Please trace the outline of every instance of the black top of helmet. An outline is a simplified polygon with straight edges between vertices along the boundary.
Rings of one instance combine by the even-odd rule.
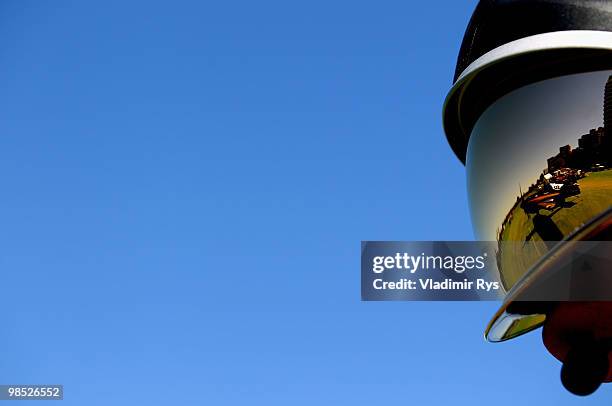
[[[466,30],[459,54],[454,79],[455,85],[447,97],[444,110],[444,128],[450,145],[457,156],[464,164],[471,130],[481,113],[492,103],[505,94],[525,85],[550,78],[574,73],[612,69],[612,53],[609,48],[565,47],[545,49],[519,54],[482,67],[468,80],[459,85],[458,78],[470,64],[490,51],[513,41],[540,34],[564,31],[612,31],[612,0],[480,0]]]
[[[606,0],[481,0],[478,4],[468,25],[459,53],[454,82],[470,63],[494,48],[518,39],[547,32],[574,30],[587,30],[612,31],[612,1]]]

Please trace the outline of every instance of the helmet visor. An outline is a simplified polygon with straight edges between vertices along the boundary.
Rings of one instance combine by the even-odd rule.
[[[505,95],[488,107],[477,121],[470,136],[466,163],[470,209],[476,238],[483,240],[531,242],[521,248],[521,244],[511,244],[509,249],[499,252],[498,266],[504,286],[508,291],[544,255],[559,241],[565,239],[612,206],[612,71],[598,71],[554,78],[524,86]]]

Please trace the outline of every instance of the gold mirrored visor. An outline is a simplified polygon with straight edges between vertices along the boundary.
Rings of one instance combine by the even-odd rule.
[[[608,224],[609,210],[612,206],[612,71],[608,70],[562,76],[534,83],[518,88],[495,101],[480,115],[471,132],[467,152],[466,166],[470,211],[476,237],[481,240],[492,240],[500,242],[498,257],[499,275],[505,290],[509,292],[506,300],[487,330],[487,338],[493,341],[505,340],[538,327],[545,319],[542,302],[531,308],[515,304],[521,302],[517,292],[525,292],[538,285],[538,279],[554,271],[559,249],[570,249],[571,245],[557,243],[596,238],[594,234],[588,232],[590,226],[599,230],[598,239],[604,236],[596,223]],[[500,244],[507,241],[530,242],[527,244]]]

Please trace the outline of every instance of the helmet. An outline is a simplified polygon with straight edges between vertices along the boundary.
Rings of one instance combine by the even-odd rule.
[[[612,301],[612,291],[601,297],[567,295],[558,288],[565,265],[585,256],[577,242],[610,242],[612,219],[612,1],[580,0],[483,0],[478,4],[467,28],[459,54],[453,85],[445,101],[443,115],[445,133],[452,150],[466,166],[469,203],[475,234],[480,239],[498,241],[497,263],[500,278],[507,292],[506,298],[484,333],[488,341],[504,341],[544,325],[544,342],[551,353],[564,362],[563,383],[575,394],[590,394],[602,381],[612,381],[612,368],[608,359],[612,347]],[[603,273],[587,286],[612,286],[612,282]],[[596,269],[609,268],[609,257],[599,262]],[[581,361],[591,356],[603,361],[586,363]],[[585,349],[598,348],[586,355]]]

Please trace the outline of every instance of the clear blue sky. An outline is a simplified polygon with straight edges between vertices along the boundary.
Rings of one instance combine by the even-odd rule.
[[[284,1],[3,1],[0,7],[0,242],[2,337],[1,383],[64,383],[67,404],[74,405],[423,405],[609,404],[612,387],[605,387],[588,400],[567,395],[558,380],[559,364],[543,350],[538,332],[500,346],[484,343],[481,332],[498,303],[361,303],[359,292],[359,250],[361,240],[471,240],[463,168],[449,150],[441,130],[441,105],[451,82],[457,50],[475,1],[288,2]]]

